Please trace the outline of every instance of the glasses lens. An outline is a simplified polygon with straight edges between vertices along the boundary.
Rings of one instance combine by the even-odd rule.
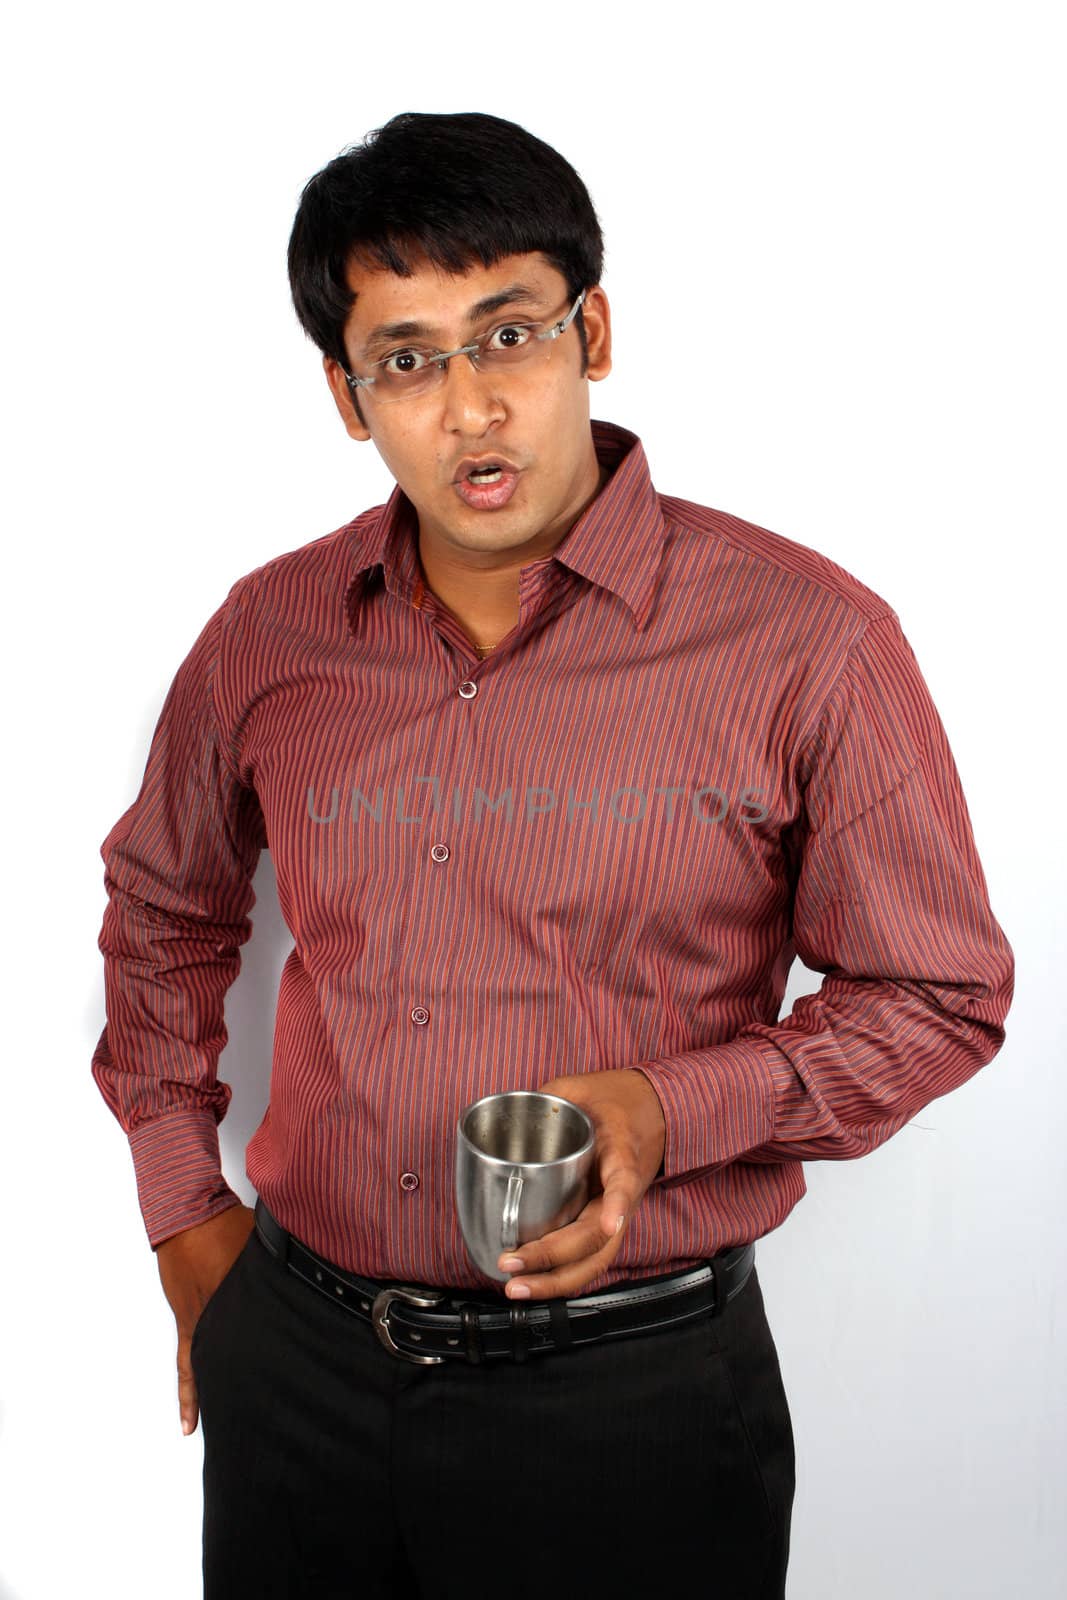
[[[420,352],[404,352],[390,359],[389,365],[379,365],[374,372],[373,397],[380,403],[388,403],[425,393],[439,385],[444,375],[444,367],[430,360]]]
[[[519,365],[536,356],[542,358],[549,355],[550,345],[536,337],[543,325],[509,324],[495,329],[481,341],[477,361],[478,367],[495,369]]]
[[[432,351],[409,350],[396,353],[374,369],[373,397],[377,403],[389,403],[424,394],[440,386],[445,376],[446,366],[432,359]],[[501,370],[515,367],[531,361],[551,359],[553,341],[537,337],[545,331],[545,324],[501,324],[478,340],[478,353],[473,359],[477,370]]]

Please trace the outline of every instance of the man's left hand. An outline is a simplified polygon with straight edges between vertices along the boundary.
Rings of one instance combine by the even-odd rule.
[[[606,1268],[618,1251],[625,1225],[660,1169],[667,1134],[660,1101],[648,1079],[637,1069],[620,1069],[557,1077],[537,1086],[540,1092],[557,1095],[581,1107],[591,1118],[595,1135],[594,1165],[590,1175],[600,1186],[574,1221],[498,1257],[499,1269],[517,1274],[505,1286],[509,1299],[574,1297]]]

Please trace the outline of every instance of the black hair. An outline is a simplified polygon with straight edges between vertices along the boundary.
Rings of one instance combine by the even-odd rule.
[[[355,298],[346,281],[346,269],[354,256],[403,277],[414,275],[413,258],[422,255],[442,271],[461,274],[479,261],[487,267],[506,255],[539,252],[564,276],[570,298],[601,281],[604,239],[589,193],[577,172],[557,151],[515,123],[484,113],[445,114],[402,112],[330,161],[304,187],[289,240],[288,267],[294,307],[305,332],[321,351],[348,369],[343,329]],[[583,373],[589,355],[581,308],[575,320],[581,343]]]

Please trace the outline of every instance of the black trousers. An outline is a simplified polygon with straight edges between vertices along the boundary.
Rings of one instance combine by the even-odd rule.
[[[756,1272],[723,1314],[684,1327],[507,1362],[419,1367],[390,1355],[367,1325],[291,1275],[254,1232],[200,1316],[191,1350],[204,1438],[204,1600],[406,1600],[467,1600],[483,1594],[576,1600],[684,1593],[714,1600],[782,1600],[796,1469],[790,1415]]]

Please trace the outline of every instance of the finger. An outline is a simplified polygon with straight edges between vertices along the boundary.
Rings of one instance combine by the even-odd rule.
[[[608,1142],[603,1150],[599,1166],[600,1193],[593,1197],[573,1222],[501,1255],[497,1261],[501,1271],[530,1273],[560,1266],[593,1255],[620,1232],[631,1210],[636,1207],[645,1186],[630,1160],[628,1150],[620,1143]]]
[[[602,1189],[599,1224],[606,1237],[612,1237],[621,1229],[627,1218],[636,1207],[648,1185],[638,1170],[634,1149],[629,1140],[605,1141],[599,1164],[600,1185]]]
[[[602,1201],[599,1223],[600,1230],[606,1237],[613,1237],[621,1231],[627,1219],[631,1202],[630,1192],[625,1186],[617,1184],[611,1189],[606,1191]]]
[[[505,1252],[497,1259],[501,1270],[513,1272],[529,1272],[545,1270],[585,1258],[602,1247],[607,1240],[599,1225],[599,1196],[596,1202],[592,1203],[571,1223],[533,1240],[525,1241],[513,1250]]]
[[[611,1147],[606,1147],[599,1166],[599,1191],[589,1208],[598,1229],[606,1239],[614,1237],[622,1228],[627,1218],[636,1207],[647,1186],[629,1159],[629,1155]]]
[[[610,1263],[619,1249],[617,1236],[591,1254],[587,1254],[575,1261],[554,1267],[550,1272],[534,1273],[524,1272],[521,1276],[509,1280],[505,1288],[506,1297],[512,1300],[537,1300],[560,1297],[571,1297],[581,1293]]]
[[[505,1291],[509,1299],[544,1298],[575,1293],[597,1275],[615,1255],[618,1247],[618,1235],[607,1236],[599,1226],[599,1200],[590,1204],[576,1221],[537,1240],[524,1243],[517,1251],[503,1254],[498,1261],[501,1270],[522,1275],[509,1280]]]
[[[190,1435],[195,1431],[198,1419],[198,1399],[196,1385],[191,1366],[191,1336],[179,1335],[177,1356],[179,1408],[183,1434]]]

